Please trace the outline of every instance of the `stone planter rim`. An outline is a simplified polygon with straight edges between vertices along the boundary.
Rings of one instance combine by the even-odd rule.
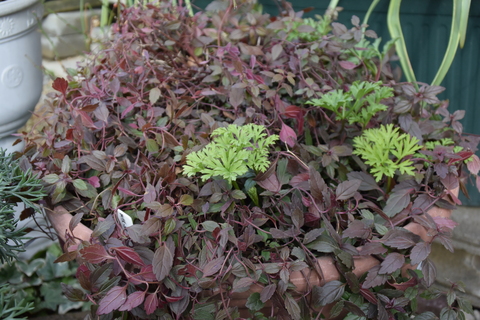
[[[0,17],[6,16],[13,13],[23,10],[38,3],[41,0],[9,0],[1,2],[0,3]]]

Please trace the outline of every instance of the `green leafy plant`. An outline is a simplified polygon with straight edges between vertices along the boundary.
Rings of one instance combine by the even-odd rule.
[[[268,159],[269,151],[269,147],[278,139],[278,135],[267,135],[263,126],[253,124],[249,124],[242,126],[233,125],[229,125],[225,128],[217,128],[212,133],[213,141],[200,150],[195,152],[190,153],[187,157],[187,164],[183,167],[184,173],[188,176],[192,176],[200,172],[204,181],[210,178],[218,176],[230,182],[235,181],[238,177],[247,173],[248,169],[252,169],[257,173],[264,172],[268,167],[270,163]]]
[[[307,103],[330,110],[334,112],[338,120],[346,120],[349,124],[360,123],[364,128],[368,124],[372,117],[378,113],[387,109],[387,106],[381,103],[382,100],[393,97],[393,89],[389,87],[383,86],[381,82],[354,81],[347,92],[341,89],[333,90],[325,94],[319,99],[311,99]]]
[[[17,253],[23,251],[24,230],[17,228],[17,222],[14,218],[14,208],[18,202],[23,202],[27,207],[35,210],[36,208],[34,201],[39,201],[45,196],[41,182],[29,169],[25,172],[20,168],[19,161],[14,159],[14,156],[3,149],[0,149],[0,262],[10,261],[15,258]]]
[[[15,156],[0,148],[0,264],[0,275],[7,277],[7,269],[16,267],[12,261],[16,259],[18,253],[24,251],[23,241],[25,241],[25,229],[17,228],[18,221],[15,218],[15,207],[18,202],[22,202],[29,208],[35,210],[36,208],[33,202],[41,200],[45,195],[41,181],[35,177],[31,170],[23,171],[20,167],[19,161],[13,157]],[[17,318],[28,311],[33,310],[34,306],[24,297],[18,297],[14,295],[14,291],[12,287],[9,283],[2,283],[0,291],[0,318],[12,320],[22,318]]]
[[[372,128],[364,131],[362,135],[354,138],[353,143],[354,149],[353,153],[362,157],[367,165],[371,166],[370,172],[374,175],[376,181],[380,181],[385,176],[392,178],[397,170],[402,174],[414,175],[415,166],[413,167],[414,162],[407,158],[414,155],[416,151],[422,148],[419,144],[419,140],[406,133],[400,133],[400,128],[394,128],[393,123],[386,126],[382,125],[378,128]]]
[[[6,304],[4,310],[15,310],[15,304],[21,301],[23,305],[29,306],[23,312],[27,311],[31,315],[45,315],[52,312],[63,314],[71,310],[80,309],[83,307],[88,308],[87,304],[81,301],[72,302],[65,297],[62,292],[62,285],[69,285],[76,288],[80,287],[75,277],[78,266],[75,262],[61,262],[55,263],[55,259],[62,253],[61,249],[58,244],[54,244],[47,249],[39,252],[29,261],[17,261],[14,264],[3,266],[0,275],[0,286],[3,288],[9,288],[7,301],[10,300],[10,305]],[[16,305],[17,309],[21,306]]]

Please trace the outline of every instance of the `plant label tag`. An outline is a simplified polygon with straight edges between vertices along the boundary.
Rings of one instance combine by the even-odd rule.
[[[120,209],[117,209],[117,217],[123,228],[124,229],[133,225],[133,221],[131,217]]]

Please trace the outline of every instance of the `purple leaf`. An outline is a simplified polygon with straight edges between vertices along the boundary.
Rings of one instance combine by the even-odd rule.
[[[392,217],[394,216],[405,208],[407,207],[407,206],[410,202],[410,193],[414,190],[410,189],[401,189],[393,192],[388,199],[386,203],[386,205],[383,211],[388,217]]]
[[[285,307],[293,320],[301,320],[301,311],[300,307],[296,301],[291,295],[287,293],[285,296]]]
[[[434,282],[436,278],[436,269],[433,263],[428,259],[427,259],[423,261],[422,266],[422,271],[424,278],[423,278],[425,282],[427,287],[430,287]]]
[[[454,174],[452,173],[448,173],[445,178],[442,178],[441,181],[445,188],[449,190],[452,190],[458,187],[459,185],[458,177]]]
[[[341,183],[337,186],[336,192],[336,196],[337,200],[346,200],[352,197],[359,188],[361,184],[361,180],[348,180],[350,181],[345,181]]]
[[[380,189],[374,178],[370,175],[364,172],[349,172],[347,175],[349,180],[353,181],[354,180],[360,180],[361,182],[360,186],[359,186],[358,190],[363,191],[367,191],[371,190]]]
[[[276,288],[277,287],[275,283],[268,285],[263,288],[260,294],[260,300],[264,303],[271,299],[271,298],[275,292]]]
[[[309,172],[310,178],[310,187],[311,193],[314,199],[321,202],[323,201],[323,192],[327,190],[327,186],[324,180],[321,176],[319,172],[313,168],[310,168]]]
[[[174,257],[172,253],[168,247],[163,243],[159,248],[157,248],[154,255],[152,264],[153,266],[153,271],[156,276],[158,281],[163,281],[164,278],[169,274],[173,264]]]
[[[245,278],[240,278],[238,281],[234,282],[233,287],[233,292],[240,292],[244,291],[250,287],[256,281],[248,277],[243,277]]]
[[[363,246],[359,248],[363,249],[359,251],[359,254],[363,256],[363,255],[382,254],[386,253],[388,251],[381,243],[377,242],[368,242]]]
[[[99,308],[97,310],[97,315],[108,314],[122,306],[127,298],[126,295],[126,287],[127,286],[123,287],[116,286],[111,289],[108,292],[102,299],[99,304]]]
[[[351,70],[357,67],[357,64],[354,63],[349,61],[339,61],[340,66],[345,69],[350,70]]]
[[[146,292],[142,291],[136,291],[129,295],[128,296],[126,302],[117,310],[122,311],[129,311],[143,303],[143,302],[145,298]]]
[[[270,191],[274,193],[278,193],[280,191],[281,187],[280,183],[275,172],[273,170],[272,173],[263,179],[261,180],[256,180],[258,184],[259,185],[266,190]]]
[[[148,182],[146,189],[145,187],[145,192],[143,198],[145,203],[147,204],[151,203],[155,201],[157,197],[157,194],[155,189],[154,186],[149,183]]]
[[[379,274],[379,272],[380,266],[378,265],[369,270],[366,278],[362,286],[362,288],[366,289],[382,285],[387,281],[388,277],[386,274]]]
[[[348,228],[343,231],[342,237],[344,238],[348,237],[349,238],[357,238],[366,239],[370,237],[371,233],[371,228],[366,225],[363,221],[357,220],[353,220],[348,226]]]
[[[434,169],[437,175],[441,177],[439,178],[445,179],[449,171],[449,168],[447,164],[442,162],[443,163],[437,163],[434,165]]]
[[[243,103],[245,95],[245,89],[241,88],[231,88],[230,90],[229,97],[229,101],[230,103],[235,109]]]
[[[424,242],[420,242],[415,245],[411,251],[410,257],[412,265],[416,265],[427,258],[431,251],[431,247],[430,243]]]
[[[216,273],[221,269],[225,259],[226,258],[222,256],[222,257],[217,258],[207,263],[203,269],[204,277],[207,277],[215,274]]]
[[[327,282],[324,286],[320,287],[318,286],[314,286],[315,290],[313,290],[312,294],[312,298],[315,305],[324,306],[331,303],[336,301],[341,298],[344,292],[345,288],[345,284],[337,280]]]
[[[404,249],[409,248],[417,244],[420,240],[419,236],[409,231],[405,230],[390,230],[384,237],[384,244],[391,247],[399,249]]]
[[[381,264],[380,266],[380,270],[377,272],[380,274],[387,274],[392,273],[401,268],[405,263],[405,258],[402,254],[394,252],[389,254]]]

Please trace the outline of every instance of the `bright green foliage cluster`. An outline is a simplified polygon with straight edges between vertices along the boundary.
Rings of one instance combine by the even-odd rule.
[[[232,124],[225,128],[218,128],[212,132],[213,141],[197,152],[190,153],[187,157],[187,163],[184,167],[184,173],[188,176],[192,176],[199,172],[202,174],[202,181],[212,177],[219,176],[231,182],[236,180],[238,176],[245,174],[250,169],[260,172],[265,171],[268,167],[270,163],[268,159],[268,149],[278,138],[277,134],[268,136],[263,126],[254,124],[248,124],[243,126],[239,126]]]
[[[403,174],[414,175],[413,168],[413,161],[404,158],[412,155],[421,148],[418,139],[408,134],[399,132],[399,128],[394,128],[392,123],[386,126],[382,125],[378,128],[367,129],[362,135],[354,138],[354,149],[353,153],[363,158],[367,164],[372,167],[370,171],[374,176],[377,182],[381,180],[384,175],[388,177],[393,177],[397,169]]]
[[[5,149],[0,149],[0,262],[10,261],[15,258],[18,252],[24,251],[22,242],[24,231],[16,228],[17,222],[14,218],[14,206],[16,206],[17,202],[22,201],[27,207],[36,208],[33,202],[41,199],[45,196],[41,181],[33,176],[30,170],[26,172],[22,171],[17,161],[13,159],[12,155],[7,153]]]
[[[334,112],[337,120],[343,121],[347,121],[351,124],[358,123],[365,127],[373,116],[379,112],[387,109],[386,105],[379,103],[384,99],[393,97],[393,89],[389,87],[383,86],[381,82],[354,81],[347,93],[342,90],[333,90],[324,95],[319,99],[313,99],[307,102],[315,106],[327,109]]]

